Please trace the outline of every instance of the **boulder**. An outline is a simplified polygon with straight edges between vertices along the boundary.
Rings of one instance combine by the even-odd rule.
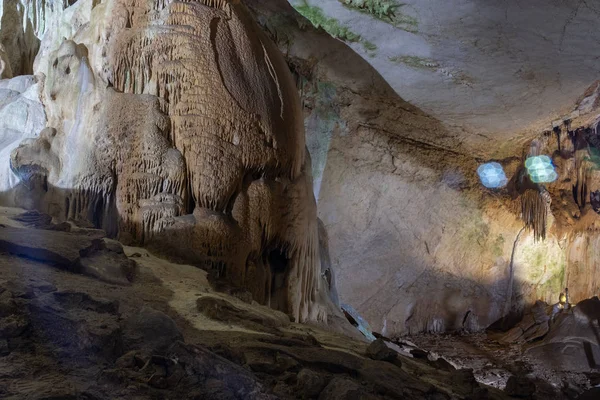
[[[535,393],[536,389],[536,384],[526,377],[520,376],[510,376],[507,382],[504,390],[508,395],[512,397],[525,398],[529,398]]]
[[[24,316],[20,315],[10,315],[10,316],[0,319],[0,337],[4,339],[12,338],[20,336],[27,328],[29,326],[29,322]]]
[[[127,258],[123,253],[117,253],[107,249],[103,249],[94,252],[88,256],[80,259],[79,263],[81,267],[81,273],[98,279],[110,283],[123,285],[127,285],[134,281],[137,271],[137,265],[135,261]]]
[[[530,342],[543,337],[549,332],[549,325],[547,321],[545,321],[531,328],[524,333],[523,337],[525,341]]]
[[[316,398],[323,390],[327,384],[326,378],[321,374],[315,372],[309,369],[304,368],[300,371],[297,376],[297,390],[302,393],[305,398]]]
[[[124,349],[127,351],[134,350],[140,350],[147,354],[163,353],[176,341],[183,340],[183,335],[173,320],[168,316],[162,312],[153,309],[149,307],[144,307],[140,311],[129,318],[123,325],[122,332]]]
[[[74,272],[80,272],[79,260],[83,254],[91,252],[94,248],[99,246],[99,240],[95,240],[84,236],[62,232],[49,232],[42,230],[18,228],[0,227],[0,250],[47,263],[51,263]]]
[[[370,358],[374,360],[385,361],[393,361],[397,359],[398,353],[387,346],[384,340],[380,339],[377,339],[368,346],[367,350],[367,354]]]
[[[549,329],[550,314],[553,310],[544,302],[538,300],[523,317],[520,322],[506,333],[499,339],[500,342],[507,343],[531,342],[543,337],[548,333]]]
[[[569,311],[564,311],[556,316],[555,320],[550,326],[548,332],[542,339],[535,342],[524,353],[529,357],[534,357],[560,371],[581,372],[588,372],[600,366],[600,346],[598,342],[598,332],[600,328],[597,321],[600,304],[600,300],[590,299],[579,303]]]
[[[87,275],[111,283],[129,285],[134,279],[137,267],[136,263],[125,256],[121,245],[114,241],[106,242],[96,234],[90,236],[79,233],[22,228],[0,227],[0,250],[15,254],[24,257],[51,264],[70,271]]]

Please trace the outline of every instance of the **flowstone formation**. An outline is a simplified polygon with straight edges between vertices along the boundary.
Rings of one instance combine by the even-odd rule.
[[[289,313],[296,320],[325,320],[326,289],[320,276],[319,237],[309,160],[305,148],[301,109],[293,80],[280,53],[249,16],[240,1],[199,1],[195,2],[114,0],[98,4],[92,1],[80,1],[64,13],[59,32],[48,32],[43,38],[35,64],[43,85],[39,93],[47,115],[46,129],[11,152],[10,167],[23,183],[10,189],[13,204],[25,204],[62,220],[71,220],[101,228],[124,243],[149,245],[165,255],[211,269],[235,286],[249,290],[256,301]]]

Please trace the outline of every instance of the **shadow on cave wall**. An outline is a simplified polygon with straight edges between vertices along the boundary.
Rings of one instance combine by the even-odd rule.
[[[492,321],[484,322],[489,316],[498,314],[498,308],[486,294],[499,290],[504,290],[510,281],[506,280],[491,283],[486,285],[467,279],[460,279],[459,287],[476,287],[480,289],[480,296],[468,304],[459,302],[463,295],[458,291],[433,291],[427,293],[417,279],[413,284],[414,288],[401,288],[397,290],[405,290],[407,294],[429,300],[436,298],[436,308],[430,308],[431,303],[416,304],[404,321],[390,321],[404,324],[408,333],[454,331],[475,331],[486,328]],[[219,275],[224,265],[213,256],[199,253],[194,257],[185,257],[184,252],[194,253],[194,245],[185,240],[185,231],[170,230],[167,234],[181,238],[181,249],[170,249],[151,241],[147,248],[157,255],[181,263],[191,264],[208,271],[211,282],[217,289],[236,293],[245,288],[232,286]],[[7,199],[13,198],[16,206],[45,213],[52,211],[52,204],[48,207],[41,206],[36,200],[43,199],[46,193],[52,193],[52,197],[59,203],[66,203],[68,199],[77,198],[83,194],[77,191],[52,187],[40,180],[32,179],[28,185],[21,183],[10,191],[0,194],[0,200],[7,205]],[[79,227],[114,230],[107,233],[109,237],[117,238],[118,222],[110,218],[119,218],[114,203],[107,205],[99,203],[89,209],[85,220],[70,220]],[[285,286],[287,259],[283,253],[271,247],[264,255],[265,263],[271,267],[271,289]],[[411,273],[420,273],[426,282],[436,282],[441,286],[456,283],[457,277],[428,269]],[[513,292],[513,306],[510,323],[504,322],[502,328],[507,329],[520,319],[524,308],[523,304],[519,303],[519,282],[515,280]],[[385,302],[394,298],[394,293],[387,293],[388,288],[382,287],[377,296],[365,300],[383,308],[390,308]],[[332,267],[326,262],[328,256],[325,251],[321,256],[325,269]],[[274,309],[285,309],[285,304],[270,303]],[[253,297],[260,303],[267,304],[269,299]],[[327,249],[326,237],[320,249]],[[70,219],[65,214],[58,222]],[[415,260],[414,265],[422,264],[422,260]],[[330,276],[327,283],[335,285]],[[329,278],[324,271],[323,280]],[[131,245],[140,245],[140,243],[125,243]],[[339,275],[340,271],[329,271]],[[330,286],[330,292],[336,290]],[[397,304],[391,303],[392,308]]]

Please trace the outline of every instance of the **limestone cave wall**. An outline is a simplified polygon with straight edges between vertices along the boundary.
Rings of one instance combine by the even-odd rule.
[[[533,136],[510,142],[512,157],[489,160],[492,149],[477,147],[427,114],[402,100],[366,61],[349,49],[346,44],[313,27],[284,1],[274,2],[247,1],[258,20],[280,47],[296,77],[304,108],[307,144],[312,156],[315,197],[318,202],[318,212],[328,232],[332,267],[335,272],[341,302],[353,305],[376,330],[390,336],[424,331],[481,330],[506,315],[518,314],[538,299],[553,303],[567,286],[575,302],[599,293],[593,247],[597,237],[594,222],[597,216],[589,205],[580,210],[570,188],[578,175],[572,142],[563,126],[561,154],[555,132],[548,146],[538,150],[552,157],[559,175],[559,181],[546,185],[519,186],[516,181],[523,177],[525,160],[532,146]],[[476,173],[477,166],[489,161],[499,161],[511,182],[501,190],[485,189]],[[589,126],[598,112],[593,86],[574,107],[581,115],[571,126]],[[532,223],[525,229],[528,197],[544,206],[531,210]],[[543,241],[539,230],[542,226],[547,232]],[[539,132],[540,141],[549,135]],[[566,219],[562,214],[575,213]]]

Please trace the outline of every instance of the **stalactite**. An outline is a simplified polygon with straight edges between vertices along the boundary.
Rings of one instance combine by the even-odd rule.
[[[547,218],[549,209],[548,196],[538,190],[528,189],[521,196],[521,217],[525,223],[526,229],[533,229],[535,240],[544,240],[546,236]]]
[[[580,128],[573,131],[569,132],[574,151],[574,167],[575,175],[574,184],[572,185],[573,197],[580,210],[583,210],[586,205],[588,196],[590,189],[589,187],[591,171],[590,165],[588,161],[590,157],[588,138],[591,134],[591,130]]]

